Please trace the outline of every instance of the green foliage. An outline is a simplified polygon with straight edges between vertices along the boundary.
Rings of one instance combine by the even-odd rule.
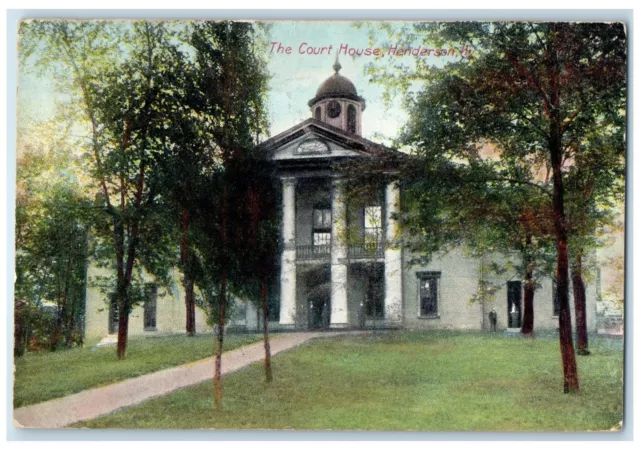
[[[491,273],[496,274],[500,274],[505,271],[504,266],[494,262],[488,263],[482,254],[480,261],[478,272],[478,285],[476,293],[471,296],[469,303],[471,304],[477,302],[483,304],[489,304],[494,302],[496,298],[495,295],[503,288],[504,284],[503,282],[498,283],[490,281],[489,276]]]
[[[267,161],[256,159],[253,155],[244,162],[241,171],[235,179],[234,183],[239,192],[239,197],[234,200],[238,206],[234,220],[238,234],[234,244],[234,251],[239,261],[239,271],[235,286],[234,293],[254,303],[260,312],[262,308],[262,286],[272,286],[280,274],[278,260],[281,248],[280,218],[279,200],[281,196],[278,183],[274,183],[272,168]],[[270,294],[267,288],[266,297]]]
[[[173,111],[180,106],[180,99],[175,93],[179,87],[180,67],[176,62],[182,55],[175,40],[175,32],[165,23],[133,22],[120,45],[128,45],[127,59],[101,72],[101,83],[91,83],[87,89],[92,122],[98,125],[94,130],[94,179],[101,188],[94,201],[105,211],[96,229],[101,248],[98,254],[108,256],[101,262],[115,270],[105,286],[109,286],[111,291],[107,297],[113,299],[120,314],[129,314],[134,305],[144,302],[150,287],[157,284],[170,286],[170,272],[175,260],[175,230],[170,226],[171,214],[170,205],[163,193],[165,181],[162,170],[167,150],[167,135],[171,133]],[[126,332],[120,325],[119,336]]]
[[[434,251],[444,251],[465,241],[478,255],[486,252],[521,253],[523,264],[518,270],[521,274],[528,268],[541,275],[553,273],[555,266],[553,246],[556,235],[553,219],[557,213],[552,211],[552,164],[550,142],[552,131],[560,136],[562,176],[565,180],[563,191],[570,245],[573,254],[585,254],[604,243],[602,237],[612,225],[616,214],[615,207],[624,197],[624,147],[626,92],[626,39],[622,24],[569,24],[501,22],[486,23],[432,23],[369,25],[372,41],[383,32],[389,41],[412,46],[470,48],[473,55],[428,65],[427,58],[383,58],[370,63],[366,69],[373,81],[383,84],[389,98],[396,93],[405,94],[409,120],[397,140],[397,147],[408,148],[416,157],[399,170],[403,185],[403,224],[409,249],[419,252],[427,259]]]
[[[250,153],[260,134],[265,134],[268,124],[265,101],[268,78],[264,50],[257,47],[256,40],[262,36],[260,28],[248,23],[226,22],[199,22],[192,25],[188,43],[193,48],[194,60],[188,101],[195,117],[203,118],[199,129],[212,152],[203,165],[198,154],[188,149],[179,156],[183,163],[197,169],[185,184],[175,184],[181,204],[188,209],[191,218],[189,234],[189,260],[183,264],[198,288],[198,302],[206,311],[211,321],[218,314],[220,307],[220,289],[223,273],[230,293],[255,298],[257,280],[261,266],[271,278],[275,268],[273,252],[277,249],[277,224],[274,220],[274,206],[271,180],[263,167],[256,163]],[[250,192],[260,196],[257,200],[250,198]]]
[[[211,298],[217,289],[216,269],[233,259],[219,250],[221,236],[220,215],[224,189],[235,176],[232,161],[240,168],[240,159],[255,145],[255,138],[268,127],[264,98],[267,86],[266,59],[257,46],[268,28],[245,23],[223,22],[108,22],[30,21],[21,26],[21,60],[24,68],[37,70],[40,74],[54,74],[58,89],[70,95],[57,103],[67,120],[88,123],[90,141],[83,144],[91,164],[89,170],[95,209],[103,212],[95,216],[92,254],[98,264],[113,269],[113,276],[98,280],[107,297],[115,301],[121,314],[128,314],[133,306],[143,301],[150,285],[169,283],[171,268],[175,265],[181,213],[185,211],[195,217],[205,208],[208,221],[202,229],[189,229],[205,223],[201,218],[192,220],[194,227],[186,227],[184,235],[191,250],[181,263],[183,271],[197,281],[203,298]],[[239,268],[232,268],[233,284],[240,288]],[[228,222],[229,230],[243,229],[242,222]],[[234,197],[239,195],[239,188],[232,187]]]
[[[45,134],[48,130],[46,125],[41,135],[36,127],[19,135],[19,141],[15,232],[16,236],[15,322],[16,331],[14,353],[18,356],[29,350],[49,349],[54,350],[62,346],[81,345],[84,316],[84,291],[88,250],[88,234],[92,213],[89,203],[82,192],[74,172],[75,166],[74,156],[64,147],[65,141],[57,133]]]
[[[161,231],[163,221],[158,194],[155,164],[162,152],[161,137],[164,102],[156,102],[158,91],[164,88],[167,56],[173,48],[169,42],[171,34],[163,24],[73,21],[31,21],[21,27],[22,63],[45,73],[54,73],[59,87],[69,93],[68,102],[58,102],[60,108],[70,111],[69,120],[87,122],[90,131],[86,157],[92,162],[89,171],[93,180],[94,208],[104,212],[94,216],[93,231],[97,238],[93,255],[98,258],[110,256],[101,262],[117,269],[112,284],[119,304],[118,311],[127,313],[140,298],[130,286],[142,283],[137,269],[141,266],[161,280],[166,278],[168,267],[162,245],[168,241]]]

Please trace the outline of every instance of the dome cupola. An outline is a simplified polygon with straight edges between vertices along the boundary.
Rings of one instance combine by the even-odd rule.
[[[318,89],[314,98],[310,100],[308,104],[311,109],[312,117],[348,132],[361,135],[361,115],[366,105],[364,99],[358,95],[355,85],[347,78],[339,74],[341,67],[337,57],[333,67],[335,73],[324,81]]]

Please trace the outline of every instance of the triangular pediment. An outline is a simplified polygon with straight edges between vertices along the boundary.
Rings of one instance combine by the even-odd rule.
[[[353,134],[314,119],[309,119],[273,137],[254,148],[263,158],[275,161],[310,159],[354,158],[361,157],[368,158],[378,156],[383,153],[394,152],[393,150]]]
[[[369,155],[359,150],[351,149],[339,143],[327,136],[308,130],[309,131],[296,137],[291,141],[275,149],[271,152],[270,159],[276,161],[306,158],[323,158],[346,157],[365,157]]]

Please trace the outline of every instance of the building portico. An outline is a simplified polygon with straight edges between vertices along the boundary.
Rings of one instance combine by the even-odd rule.
[[[338,175],[320,171],[281,176],[282,190],[282,245],[280,287],[280,328],[332,328],[337,329],[359,327],[375,322],[379,326],[400,326],[402,319],[402,250],[392,244],[398,230],[393,217],[399,202],[399,188],[392,182],[381,194],[379,203],[368,205],[352,205],[347,200],[345,180]]]
[[[338,168],[340,162],[364,160],[396,152],[391,149],[361,137],[362,119],[365,102],[351,82],[339,73],[341,66],[336,60],[333,75],[323,82],[309,103],[311,118],[261,144],[257,149],[274,165],[282,184],[282,246],[280,287],[279,324],[281,328],[311,328],[320,326],[337,329],[362,326],[373,320],[393,326],[402,326],[402,251],[395,242],[397,235],[395,215],[399,210],[399,186],[392,182],[367,204],[350,204],[346,190],[347,180]]]

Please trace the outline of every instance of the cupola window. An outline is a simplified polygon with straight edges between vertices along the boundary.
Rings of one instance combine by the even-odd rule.
[[[355,106],[350,104],[347,109],[347,130],[352,133],[356,133],[356,110]]]
[[[340,103],[334,100],[328,103],[327,108],[327,113],[330,118],[336,118],[340,115],[341,111],[341,107]]]

